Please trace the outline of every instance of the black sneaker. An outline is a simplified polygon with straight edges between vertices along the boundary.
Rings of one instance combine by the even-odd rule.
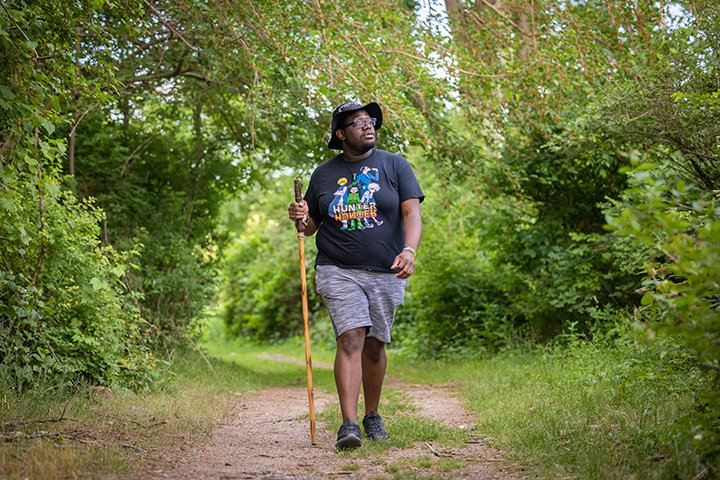
[[[361,431],[359,425],[351,421],[347,421],[339,428],[336,444],[336,448],[339,450],[353,449],[361,446]]]
[[[371,440],[389,440],[389,435],[384,428],[382,419],[380,415],[376,413],[372,413],[365,416],[362,422],[366,437]]]

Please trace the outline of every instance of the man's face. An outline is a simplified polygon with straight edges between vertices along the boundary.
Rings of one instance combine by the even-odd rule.
[[[348,125],[342,128],[344,135],[345,147],[356,154],[361,154],[366,152],[375,147],[376,143],[375,127],[368,123],[364,123],[360,129],[356,127],[351,123],[356,120],[360,121],[371,119],[367,112],[362,109],[348,116],[344,121],[343,125]]]

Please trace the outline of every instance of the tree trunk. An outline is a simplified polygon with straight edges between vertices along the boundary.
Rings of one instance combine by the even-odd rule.
[[[76,114],[73,116],[73,120],[68,140],[68,172],[70,176],[75,176],[75,154],[76,134],[77,126],[81,118],[81,117]],[[80,36],[82,32],[80,28],[76,28],[75,56],[75,75],[79,80],[82,76],[80,66],[81,44]],[[74,91],[73,95],[76,111],[79,111],[79,100],[80,96],[78,91]]]

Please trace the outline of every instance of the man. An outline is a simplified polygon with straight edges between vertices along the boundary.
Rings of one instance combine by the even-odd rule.
[[[333,111],[329,147],[343,152],[315,168],[303,201],[291,203],[288,210],[291,221],[305,221],[305,236],[317,233],[316,288],[330,314],[337,341],[334,373],[343,421],[338,433],[336,446],[339,450],[356,448],[361,445],[361,431],[357,421],[359,394],[362,384],[365,403],[365,414],[362,423],[367,439],[374,440],[389,438],[378,411],[387,362],[385,344],[391,341],[390,332],[396,311],[403,299],[408,280],[415,268],[415,254],[420,242],[422,227],[420,208],[424,195],[408,162],[403,157],[376,148],[376,132],[382,125],[382,110],[375,101],[364,105],[354,102],[345,102]],[[373,184],[371,195],[363,195],[371,180]],[[374,228],[365,228],[370,219],[374,220]]]

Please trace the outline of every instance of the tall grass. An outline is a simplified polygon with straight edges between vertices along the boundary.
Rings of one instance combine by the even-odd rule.
[[[213,358],[210,366],[193,350],[177,353],[163,376],[165,380],[151,391],[135,393],[127,390],[110,391],[86,386],[78,389],[48,385],[20,393],[0,378],[0,423],[4,440],[0,442],[0,478],[36,478],[49,479],[72,478],[97,478],[115,474],[127,474],[138,468],[142,469],[143,453],[164,448],[180,440],[206,434],[219,419],[228,412],[238,394],[245,394],[267,386],[288,385],[304,381],[304,369],[295,365],[258,359],[263,349],[247,346],[241,351],[228,351],[229,360]],[[61,421],[35,422],[40,419],[56,420],[61,417]]]
[[[485,360],[418,363],[401,358],[395,359],[393,373],[417,381],[455,382],[460,385],[467,408],[477,415],[477,430],[492,437],[492,445],[509,452],[514,461],[529,466],[532,472],[544,478],[619,479],[664,479],[691,478],[703,469],[701,455],[688,430],[698,407],[695,395],[703,389],[703,375],[693,366],[693,361],[672,344],[647,346],[624,338],[610,342],[586,342],[575,340],[556,347],[509,353]]]
[[[513,462],[529,468],[530,474],[543,478],[615,479],[691,479],[705,467],[691,433],[705,379],[683,350],[670,342],[647,345],[622,335],[612,340],[585,342],[572,337],[557,346],[510,352],[491,358],[473,358],[469,351],[462,360],[422,361],[390,348],[388,374],[414,383],[449,384],[462,393],[467,409],[477,415],[476,433],[483,433],[492,446],[504,450]],[[215,336],[204,345],[212,367],[194,350],[178,354],[172,361],[163,384],[148,392],[117,391],[107,397],[89,387],[77,391],[51,386],[21,393],[1,384],[0,421],[4,424],[21,419],[58,418],[67,406],[63,422],[20,424],[3,430],[4,436],[62,432],[64,437],[47,437],[0,443],[0,478],[95,478],[115,474],[125,474],[141,467],[139,450],[152,451],[193,436],[203,436],[229,410],[235,395],[270,386],[305,385],[305,366],[265,360],[261,354],[281,354],[303,361],[302,339],[278,345],[254,346],[242,341],[227,341]],[[383,408],[394,435],[390,445],[365,445],[358,456],[381,455],[386,448],[403,447],[422,440],[448,444],[462,443],[468,434],[449,429],[436,422],[418,421],[405,397],[389,387],[383,397]],[[331,369],[314,369],[315,388],[335,392]],[[313,361],[332,362],[333,350],[314,344]],[[320,415],[327,425],[339,424],[338,405],[331,405]],[[402,465],[388,465],[388,473],[402,477]]]

